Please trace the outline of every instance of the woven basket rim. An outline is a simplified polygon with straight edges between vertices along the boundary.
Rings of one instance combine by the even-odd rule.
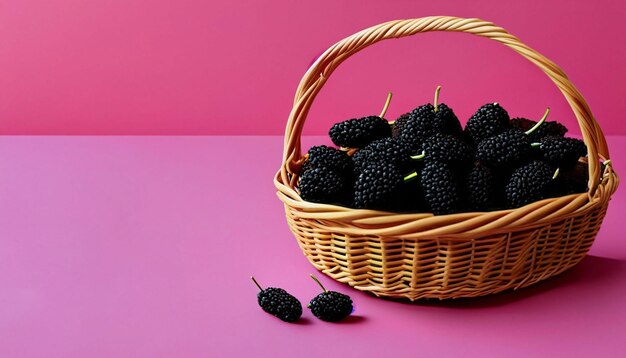
[[[380,233],[390,228],[396,228],[400,225],[395,222],[421,222],[424,227],[438,227],[438,223],[450,217],[459,218],[457,225],[472,220],[488,219],[494,217],[504,217],[521,213],[531,214],[538,208],[554,203],[560,202],[559,206],[566,208],[571,203],[579,203],[570,209],[534,220],[526,220],[522,222],[514,222],[490,230],[493,234],[507,232],[513,230],[523,230],[542,226],[552,221],[556,218],[563,221],[576,216],[583,212],[590,212],[603,204],[605,195],[614,192],[619,182],[618,178],[611,166],[607,165],[605,169],[605,174],[594,197],[590,198],[587,192],[543,199],[517,208],[478,212],[466,212],[444,215],[434,215],[430,213],[403,213],[366,209],[358,209],[330,204],[308,202],[295,200],[279,190],[277,194],[287,209],[297,211],[299,216],[305,218],[310,216],[320,221],[342,222],[346,227],[335,227],[334,230],[338,233],[358,233],[362,237],[375,236],[382,240],[402,238],[406,235],[389,235]],[[475,231],[461,231],[436,234],[430,234],[426,231],[419,231],[417,236],[421,238],[436,237],[465,241],[474,241]],[[386,225],[382,224],[374,225],[363,223],[359,224],[358,220],[344,219],[339,213],[345,213],[347,217],[364,213],[366,217],[387,218],[396,219]],[[274,180],[276,185],[282,188],[286,187],[280,182],[280,172],[278,172]],[[328,219],[316,214],[320,211],[328,211]],[[287,189],[297,195],[293,188]],[[367,226],[375,226],[374,230]],[[300,207],[293,205],[298,203]],[[309,211],[312,215],[306,215]]]

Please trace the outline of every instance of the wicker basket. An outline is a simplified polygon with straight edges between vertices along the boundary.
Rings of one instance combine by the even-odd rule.
[[[527,46],[501,28],[483,20],[448,17],[426,17],[417,19],[392,21],[366,29],[342,40],[329,48],[311,67],[300,82],[286,128],[282,166],[274,179],[279,198],[284,203],[289,226],[305,255],[315,267],[336,280],[379,296],[410,299],[475,297],[527,286],[562,272],[580,262],[592,244],[604,218],[608,203],[619,182],[609,160],[609,153],[603,133],[582,96],[558,66]],[[508,46],[543,70],[562,92],[575,114],[588,149],[589,192],[542,200],[516,209],[487,212],[474,212],[437,216],[429,214],[403,214],[371,210],[363,210],[303,201],[294,189],[298,179],[297,174],[303,161],[300,140],[305,118],[316,96],[334,69],[350,56],[366,47],[383,40],[408,36],[427,31],[445,31],[464,32],[492,39]]]

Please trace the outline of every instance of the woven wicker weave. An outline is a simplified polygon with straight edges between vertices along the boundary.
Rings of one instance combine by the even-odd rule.
[[[448,17],[424,17],[426,18],[393,21],[369,28],[344,39],[329,48],[305,74],[298,88],[286,128],[282,166],[274,179],[279,198],[283,201],[289,226],[305,255],[316,268],[333,278],[361,290],[371,292],[378,296],[409,299],[474,297],[527,286],[562,272],[575,265],[586,255],[601,225],[611,196],[617,188],[618,179],[612,168],[604,135],[582,96],[558,66],[527,46],[501,28],[483,20]],[[589,192],[542,200],[517,209],[436,216],[429,214],[403,214],[370,210],[363,210],[303,201],[294,189],[298,179],[297,174],[303,160],[301,152],[301,132],[309,109],[318,93],[332,72],[346,59],[364,48],[382,40],[403,37],[430,31],[464,32],[492,39],[511,48],[539,67],[555,83],[569,103],[578,121],[588,150]]]

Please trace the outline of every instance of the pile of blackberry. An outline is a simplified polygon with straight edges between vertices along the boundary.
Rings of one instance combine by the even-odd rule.
[[[298,190],[303,200],[356,208],[403,212],[424,212],[439,215],[462,212],[487,211],[515,208],[546,198],[586,192],[588,176],[586,166],[578,160],[588,154],[583,140],[565,137],[567,128],[560,123],[546,120],[549,113],[549,108],[539,122],[524,118],[510,118],[508,112],[498,103],[484,104],[469,118],[464,129],[451,107],[438,102],[439,90],[437,86],[434,103],[422,105],[390,122],[383,118],[391,96],[380,115],[351,119],[333,125],[329,132],[330,138],[337,148],[322,145],[310,148],[299,176]]]

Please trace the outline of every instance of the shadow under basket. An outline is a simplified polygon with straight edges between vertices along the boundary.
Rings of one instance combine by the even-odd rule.
[[[591,246],[604,218],[610,198],[618,186],[618,178],[613,169],[604,135],[582,96],[558,66],[522,43],[503,29],[483,20],[439,16],[389,22],[369,28],[344,39],[329,48],[306,72],[297,90],[293,107],[287,124],[282,165],[274,180],[280,200],[284,203],[288,224],[308,260],[319,270],[338,281],[379,296],[408,299],[433,298],[444,299],[480,296],[528,286],[567,270],[581,261]],[[514,209],[489,212],[474,212],[445,215],[395,213],[351,208],[302,201],[295,188],[303,160],[300,143],[302,129],[308,112],[317,94],[333,71],[347,58],[368,46],[386,39],[405,37],[428,31],[464,32],[492,39],[513,49],[542,69],[561,91],[575,114],[588,150],[589,192],[547,199]]]

